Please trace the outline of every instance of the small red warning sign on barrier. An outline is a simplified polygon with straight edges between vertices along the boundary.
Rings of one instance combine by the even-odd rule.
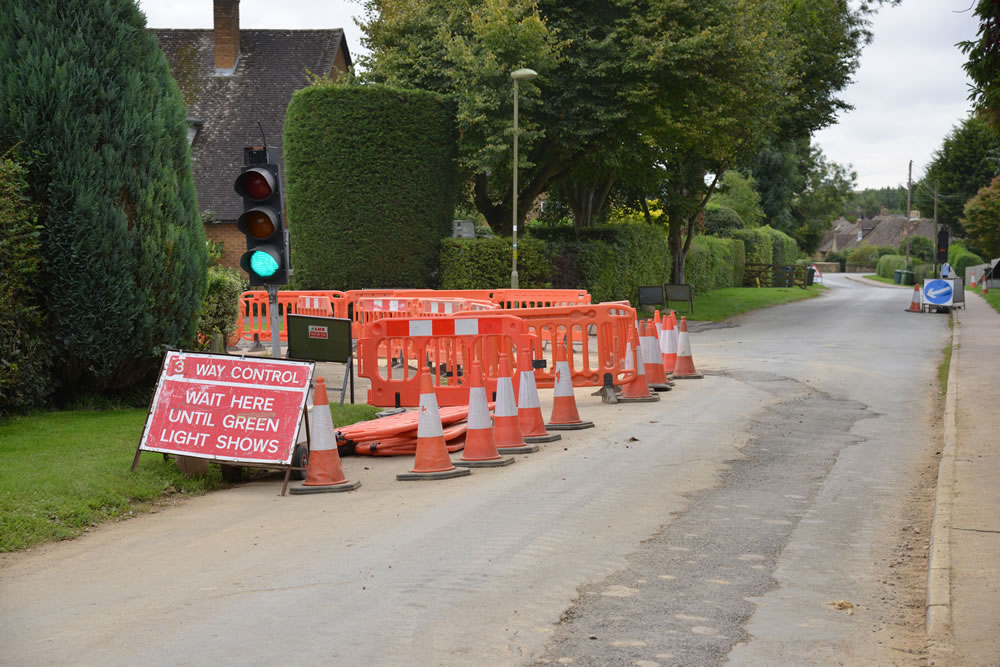
[[[314,369],[314,362],[169,351],[165,357],[139,448],[143,450],[238,462],[289,465],[291,460]]]

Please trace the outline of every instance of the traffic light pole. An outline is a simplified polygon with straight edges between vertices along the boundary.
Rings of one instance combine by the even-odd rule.
[[[277,285],[266,285],[269,299],[269,305],[268,309],[270,320],[270,328],[272,344],[272,358],[276,359],[281,358],[281,346],[279,322],[280,322],[280,317],[277,297],[279,288]]]

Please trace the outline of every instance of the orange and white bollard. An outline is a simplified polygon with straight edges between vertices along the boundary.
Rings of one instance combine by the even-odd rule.
[[[457,468],[452,462],[447,448],[437,400],[429,373],[423,369],[420,379],[420,400],[418,420],[417,439],[414,467],[409,472],[397,474],[397,480],[404,481],[444,479],[468,475],[472,472],[467,468]]]
[[[673,375],[674,379],[700,379],[704,377],[695,370],[691,349],[686,317],[682,316],[679,329],[678,338],[678,346],[677,359]]]
[[[509,456],[505,457],[499,454],[493,433],[493,428],[489,412],[488,403],[479,361],[473,360],[469,374],[470,388],[468,423],[463,457],[454,464],[464,467],[499,467],[514,464],[514,458]]]
[[[555,364],[555,380],[553,398],[552,416],[546,427],[550,430],[577,430],[595,427],[592,421],[581,421],[575,400],[572,378],[565,347],[557,339],[553,341]]]
[[[345,477],[337,446],[324,378],[318,376],[314,382],[311,439],[307,462],[307,478],[300,487],[293,487],[288,491],[294,495],[352,491],[362,486],[360,481],[349,482]]]
[[[499,367],[497,381],[496,401],[494,411],[494,437],[499,454],[525,454],[539,451],[539,445],[526,443],[522,434],[518,417],[518,409],[514,395],[509,358],[506,353],[501,353],[499,359]]]

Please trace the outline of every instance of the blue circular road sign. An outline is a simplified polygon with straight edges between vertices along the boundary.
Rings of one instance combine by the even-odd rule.
[[[924,297],[926,302],[935,305],[947,305],[951,303],[953,296],[953,288],[951,283],[945,280],[936,279],[927,282],[924,287]]]

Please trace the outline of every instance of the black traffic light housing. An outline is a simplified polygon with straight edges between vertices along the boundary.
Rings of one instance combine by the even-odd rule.
[[[936,262],[942,264],[948,261],[949,236],[949,232],[947,228],[939,230],[937,237],[936,254]]]
[[[288,283],[291,272],[289,251],[288,232],[284,222],[278,165],[270,161],[267,148],[247,147],[244,152],[245,164],[234,183],[234,189],[243,199],[243,212],[237,220],[237,227],[246,237],[246,251],[241,257],[240,266],[248,273],[251,285],[284,285]]]

